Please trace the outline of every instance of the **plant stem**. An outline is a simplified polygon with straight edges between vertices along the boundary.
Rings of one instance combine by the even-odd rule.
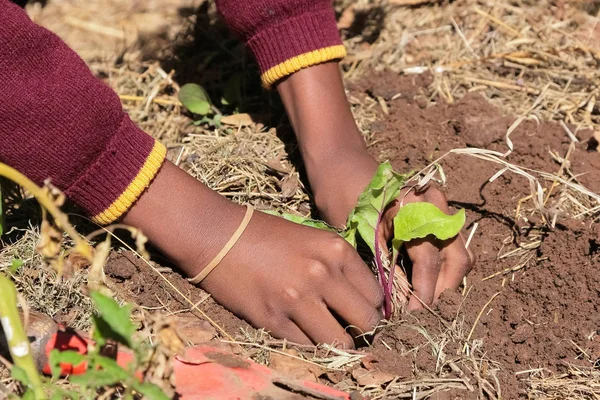
[[[25,371],[28,379],[28,385],[34,391],[35,399],[47,399],[42,387],[42,383],[30,350],[29,341],[22,325],[17,306],[17,293],[13,282],[6,276],[0,274],[0,319],[4,333],[14,365]]]
[[[384,316],[387,320],[391,315],[391,304],[392,296],[391,289],[386,279],[385,272],[383,265],[381,246],[380,247],[379,229],[381,221],[382,211],[379,211],[377,221],[375,229],[375,241],[374,245],[375,251],[375,263],[377,267],[378,273],[384,294]]]
[[[69,222],[66,214],[62,213],[50,198],[45,191],[24,175],[6,164],[0,163],[0,175],[9,179],[21,186],[32,194],[40,204],[44,208],[52,215],[57,226],[65,231],[75,242],[75,251],[82,255],[91,263],[93,260],[93,248],[80,236]]]

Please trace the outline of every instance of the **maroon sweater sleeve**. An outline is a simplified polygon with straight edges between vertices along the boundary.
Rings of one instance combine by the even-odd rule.
[[[0,161],[17,169],[39,184],[50,178],[52,183],[87,211],[97,222],[107,224],[119,218],[143,192],[162,164],[166,152],[164,147],[138,128],[122,109],[118,96],[106,85],[94,77],[84,62],[54,34],[31,22],[24,11],[7,0],[0,0]]]
[[[338,32],[334,11],[329,0],[216,0],[219,10],[229,27],[243,39],[254,54],[260,67],[263,84],[268,87],[284,77],[309,66],[344,57],[346,53]]]

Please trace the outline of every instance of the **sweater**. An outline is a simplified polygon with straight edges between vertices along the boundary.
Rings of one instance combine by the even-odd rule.
[[[136,126],[122,108],[119,97],[105,84],[93,75],[83,60],[56,35],[31,21],[23,9],[7,0],[0,1],[0,161],[15,168],[40,185],[48,179],[70,199],[81,207],[99,224],[110,224],[123,216],[149,185],[165,160],[166,148]],[[270,87],[283,78],[303,68],[344,57],[345,51],[337,30],[334,12],[328,0],[217,0],[218,8],[228,26],[245,42],[257,60],[264,87]]]

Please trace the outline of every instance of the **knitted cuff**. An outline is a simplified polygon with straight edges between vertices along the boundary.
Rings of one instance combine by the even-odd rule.
[[[288,19],[279,24],[263,29],[250,38],[247,43],[254,54],[260,67],[263,85],[268,88],[281,79],[301,69],[328,61],[343,58],[347,53],[341,41],[337,26],[334,12],[332,8],[306,13],[295,18]]]
[[[94,222],[101,224],[109,224],[120,218],[133,204],[150,184],[165,160],[166,152],[166,147],[138,128],[125,114],[118,130],[114,135],[106,148],[96,161],[65,193],[72,200],[83,207],[93,218]]]

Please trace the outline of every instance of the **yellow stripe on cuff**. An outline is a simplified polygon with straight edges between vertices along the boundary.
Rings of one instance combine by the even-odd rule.
[[[261,76],[263,85],[268,88],[279,80],[300,70],[308,67],[328,61],[345,57],[346,53],[346,48],[342,45],[337,45],[316,50],[299,55],[285,61],[265,71]]]
[[[91,219],[95,222],[104,225],[110,224],[122,216],[132,205],[139,197],[148,186],[157,173],[163,162],[166,156],[166,147],[158,141],[156,141],[144,164],[137,175],[120,196],[105,210]]]

